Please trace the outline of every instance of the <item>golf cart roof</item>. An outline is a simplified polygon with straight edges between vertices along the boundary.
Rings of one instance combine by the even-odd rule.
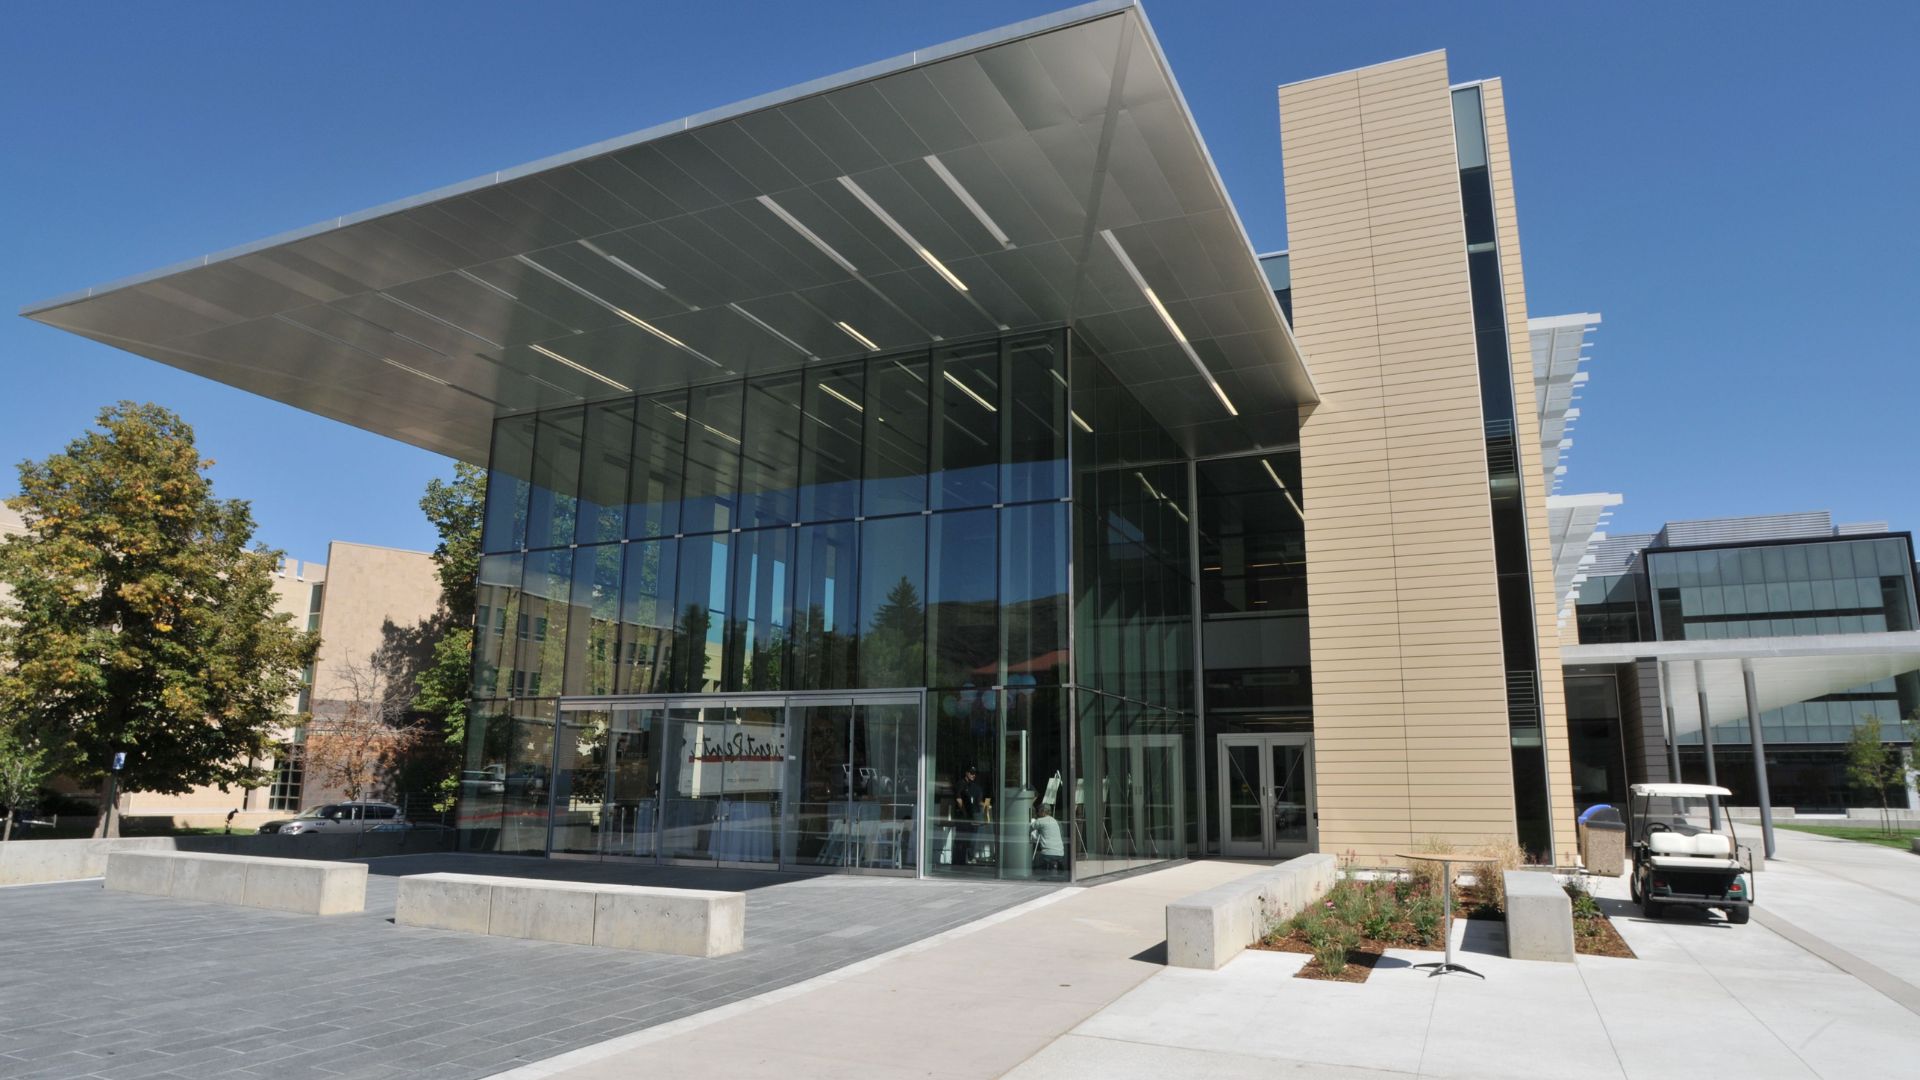
[[[1732,794],[1728,788],[1709,785],[1681,783],[1659,783],[1655,784],[1636,784],[1631,786],[1630,791],[1636,797],[1703,797],[1717,796],[1726,797]]]

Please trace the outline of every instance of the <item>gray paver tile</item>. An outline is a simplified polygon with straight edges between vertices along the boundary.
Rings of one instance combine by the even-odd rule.
[[[9,976],[0,988],[0,1077],[129,1080],[177,1076],[205,1080],[469,1080],[758,994],[927,937],[1051,891],[1049,886],[800,877],[768,873],[453,856],[374,860],[365,914],[324,919],[103,891],[98,882],[55,884],[0,893],[0,950]],[[439,870],[739,889],[747,895],[749,935],[744,953],[708,960],[396,927],[390,921],[399,874]],[[849,933],[850,914],[870,930]]]

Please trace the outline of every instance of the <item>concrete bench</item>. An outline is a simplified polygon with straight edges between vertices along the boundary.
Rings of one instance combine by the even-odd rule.
[[[1331,889],[1338,875],[1338,862],[1332,854],[1318,853],[1301,856],[1255,874],[1196,893],[1166,905],[1167,962],[1171,966],[1216,970],[1266,933],[1274,923],[1291,917],[1321,898]]]
[[[1506,871],[1503,875],[1506,898],[1506,931],[1509,957],[1514,959],[1573,962],[1575,957],[1571,899],[1557,879],[1551,873],[1532,871]]]
[[[200,853],[113,851],[106,858],[105,885],[108,889],[207,902],[329,916],[364,911],[368,869],[364,864]]]
[[[400,924],[491,935],[706,957],[736,953],[744,947],[744,895],[732,892],[530,879],[450,873],[434,873],[400,877],[395,921]]]

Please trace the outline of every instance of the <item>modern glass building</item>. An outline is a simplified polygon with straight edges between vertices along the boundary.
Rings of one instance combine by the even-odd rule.
[[[1126,0],[1100,0],[28,309],[32,318],[489,469],[459,827],[471,851],[865,873],[1079,880],[1205,853],[1273,857],[1327,849],[1383,859],[1435,835],[1464,847],[1517,838],[1544,857],[1571,852],[1573,811],[1539,422],[1500,81],[1456,82],[1439,52],[1279,87],[1289,250],[1256,258],[1143,12]]]
[[[468,776],[460,819],[476,849],[1053,879],[1103,873],[1184,855],[1197,836],[1192,463],[1085,340],[1063,329],[977,339],[504,417],[495,424],[483,542]],[[1279,454],[1227,461],[1255,471]]]
[[[1846,778],[1844,743],[1867,721],[1877,721],[1891,753],[1906,748],[1902,719],[1920,714],[1920,634],[1916,634],[1915,567],[1911,536],[1878,523],[1835,527],[1825,512],[1669,523],[1658,533],[1610,538],[1580,586],[1573,617],[1581,645],[1571,650],[1566,674],[1577,800],[1584,803],[1622,799],[1626,784],[1642,777],[1628,762],[1646,755],[1630,746],[1671,744],[1667,760],[1654,763],[1693,782],[1707,779],[1710,748],[1714,780],[1734,790],[1737,805],[1758,804],[1754,742],[1759,738],[1772,804],[1814,812],[1880,805],[1880,793],[1861,789]],[[1903,789],[1893,794],[1894,805],[1909,805]]]

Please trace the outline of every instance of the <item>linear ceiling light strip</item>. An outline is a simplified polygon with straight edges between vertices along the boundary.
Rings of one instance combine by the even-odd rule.
[[[880,347],[869,338],[844,321],[836,320],[835,325],[850,337],[870,351],[880,351]]]
[[[589,240],[581,239],[577,241],[581,246],[598,255],[613,265],[660,292],[671,295],[665,285],[631,265],[623,259],[608,252]]]
[[[1128,274],[1194,366],[1231,416],[1239,416],[1238,411],[1216,379],[1191,345],[1188,339],[1154,291],[1148,284],[1112,231],[1102,229],[1101,234]]]
[[[726,370],[719,362],[693,348],[674,336],[612,303],[525,255],[515,255],[515,260],[533,269],[557,283],[614,314],[632,325],[645,331],[660,340],[718,369]]]
[[[899,239],[918,255],[921,259],[950,285],[962,294],[968,292],[967,286],[943,263],[901,225],[849,176],[843,175],[838,178],[839,183],[859,201]]]
[[[620,391],[632,393],[632,388],[586,366],[578,363],[540,344],[530,344],[529,348],[573,370],[586,375]]]
[[[819,359],[813,352],[756,316],[735,302],[729,302],[726,306],[731,310],[762,330],[783,342],[802,354],[811,362]]]
[[[853,264],[769,196],[759,195],[756,200],[802,237],[808,241],[851,275],[858,275],[858,270]]]
[[[951,372],[942,372],[945,379],[986,410],[990,412],[998,412],[998,409],[985,398]]]
[[[1260,459],[1262,466],[1290,505],[1304,522],[1304,512],[1292,493],[1281,479],[1268,460],[1264,457]]]
[[[974,197],[935,155],[928,155],[923,160],[956,197],[1003,248],[1010,249],[1014,247],[1008,236],[988,214]]]

